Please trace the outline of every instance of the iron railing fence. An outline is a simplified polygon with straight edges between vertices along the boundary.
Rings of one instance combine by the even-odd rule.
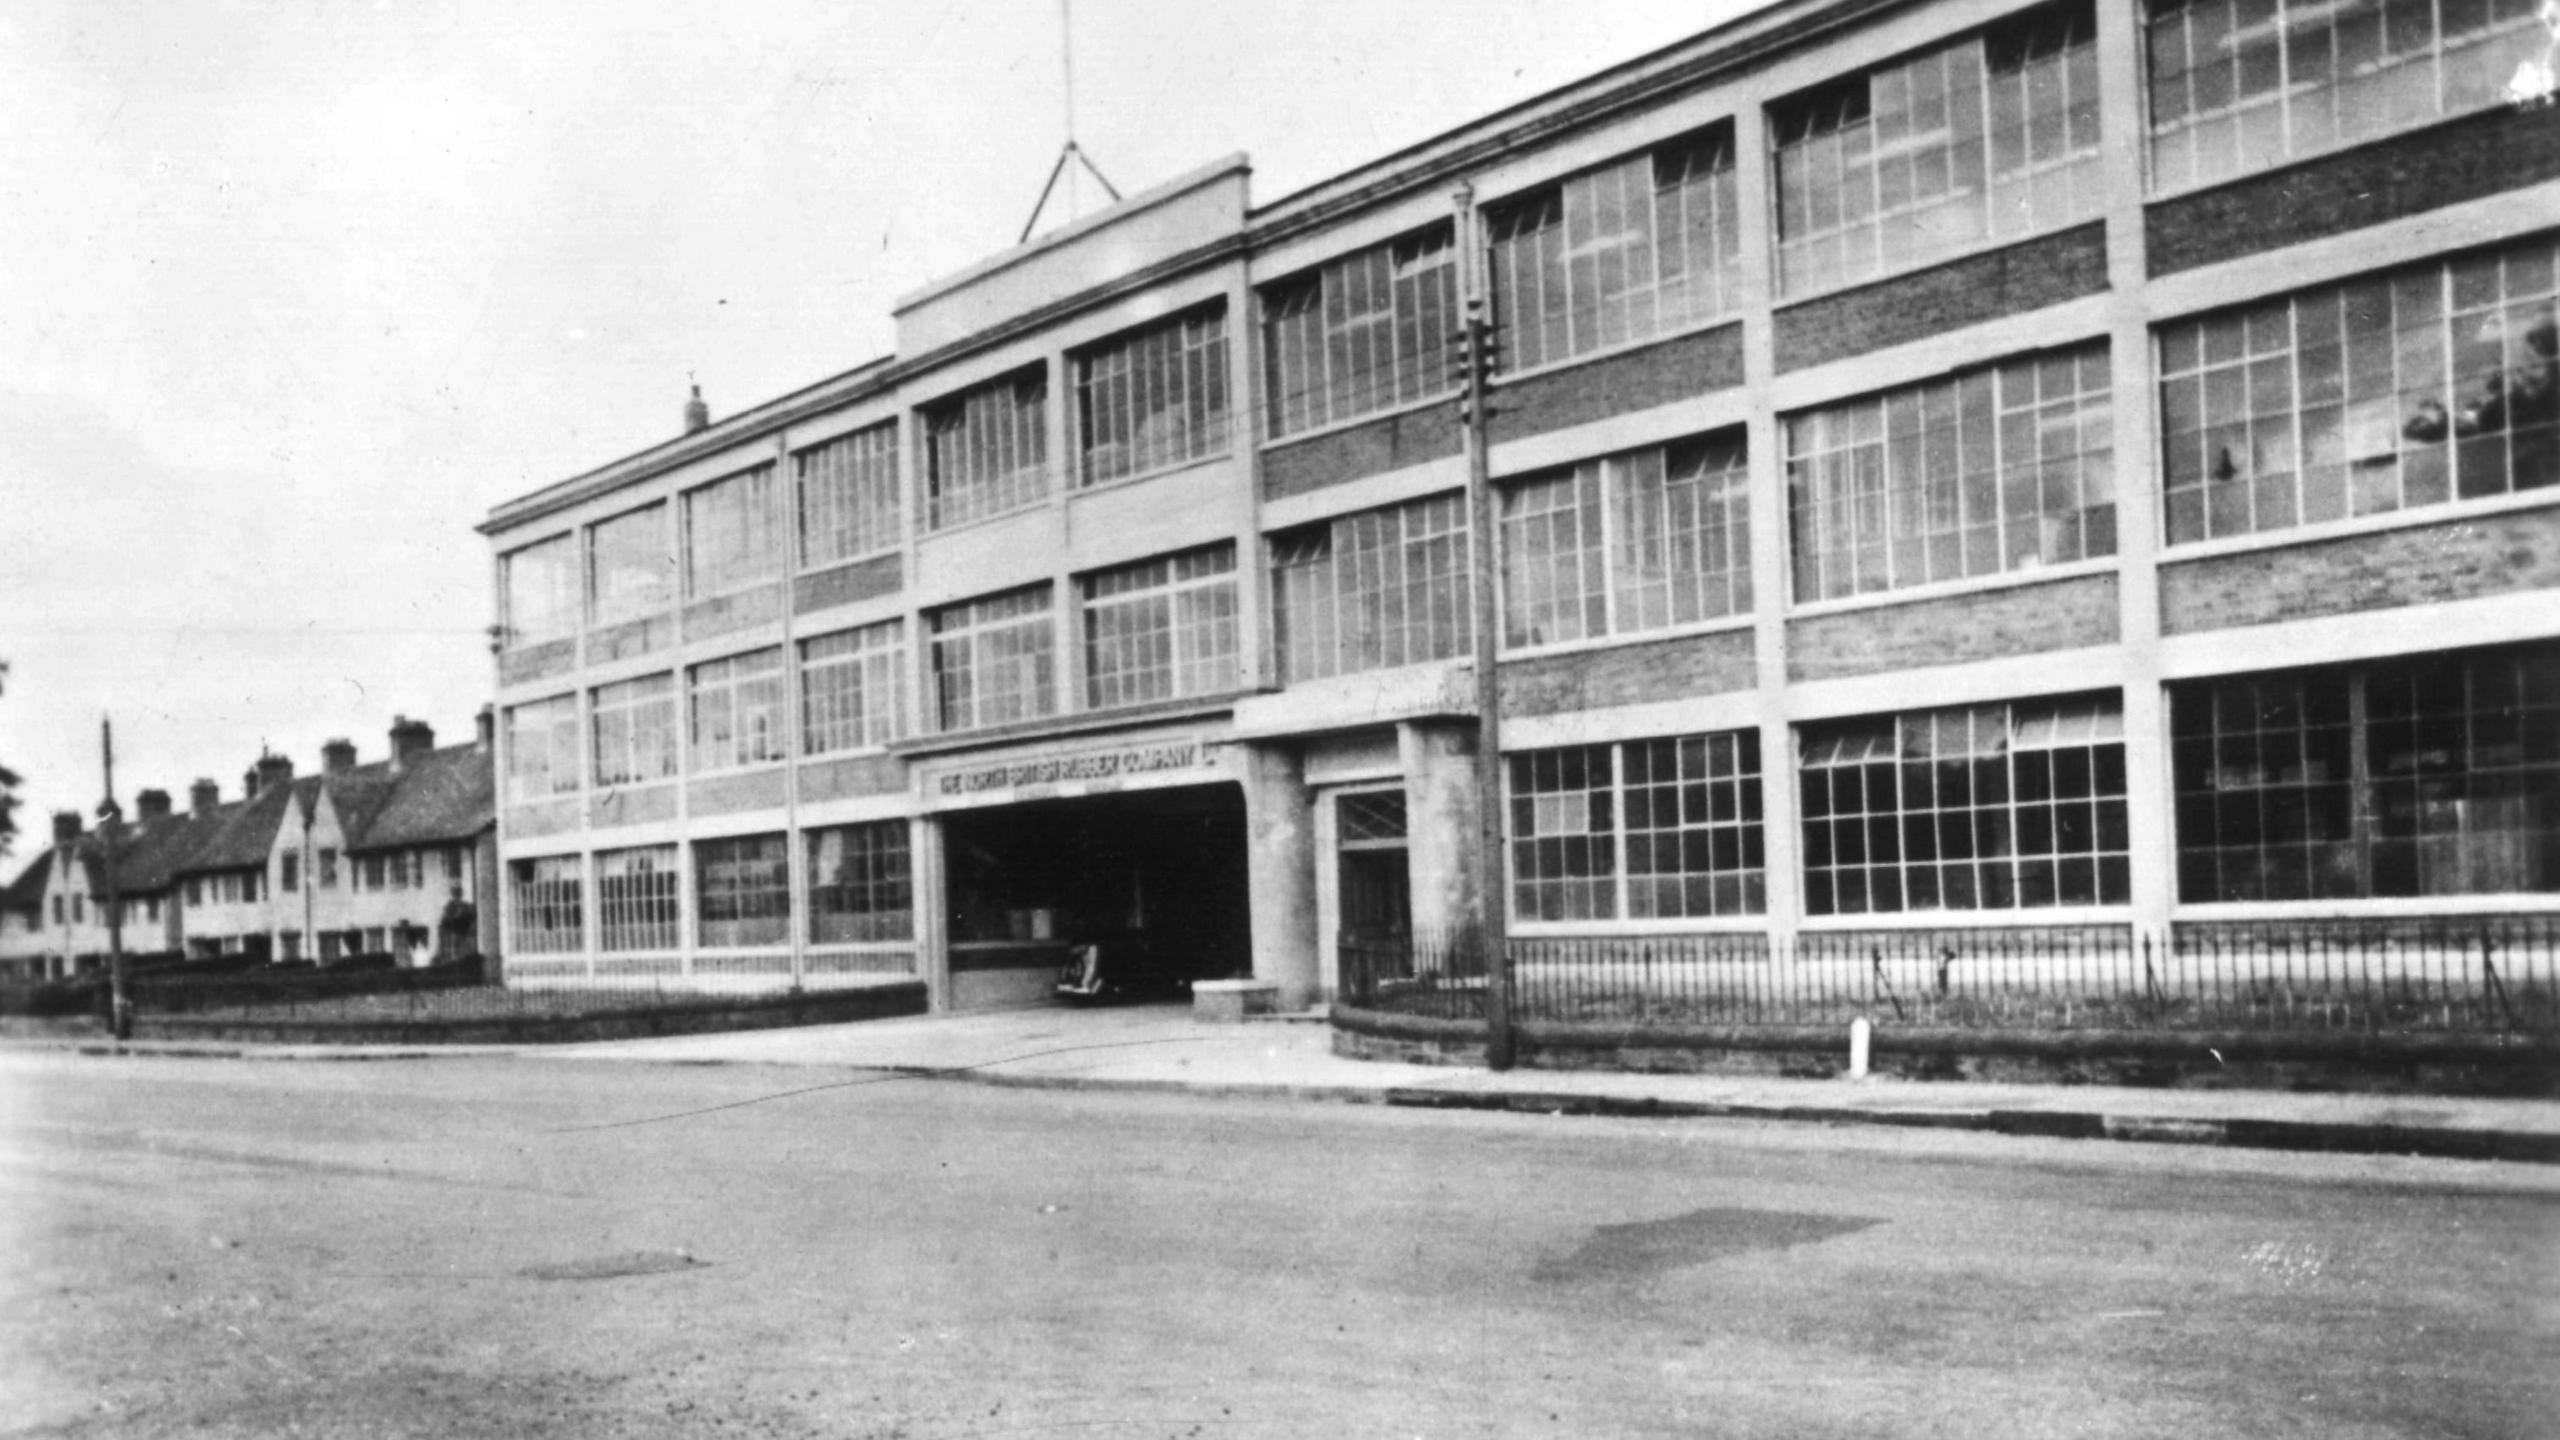
[[[1859,1017],[1906,1027],[2028,1031],[2098,1029],[2560,1034],[2560,915],[2513,915],[2390,920],[2181,923],[2165,935],[2103,925],[1819,931],[1788,937],[1748,931],[1664,936],[1517,937],[1509,941],[1514,1016],[1521,1021],[1714,1026],[1842,1026]],[[1482,1018],[1485,966],[1470,933],[1445,936],[1343,935],[1340,998],[1354,1007],[1446,1018]]]

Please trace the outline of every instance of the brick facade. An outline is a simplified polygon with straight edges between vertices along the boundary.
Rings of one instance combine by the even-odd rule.
[[[1305,439],[1273,446],[1262,452],[1261,487],[1264,500],[1276,500],[1360,478],[1460,454],[1462,445],[1455,403],[1444,403],[1343,427]]]
[[[795,613],[805,613],[897,593],[904,585],[903,556],[889,554],[798,577],[794,583],[793,604]]]
[[[2108,644],[2117,640],[2120,626],[2116,577],[2100,575],[1794,619],[1787,625],[1789,678],[1801,681],[1861,676]]]
[[[1753,634],[1744,629],[1505,662],[1500,676],[1506,712],[1523,716],[1545,716],[1750,689],[1756,682]]]
[[[1969,256],[1934,268],[1865,285],[1780,310],[1773,316],[1776,362],[1779,372],[1803,369],[2099,293],[2108,286],[2104,223],[2093,222],[1983,254]]]
[[[2163,633],[2178,634],[2451,601],[2535,589],[2560,588],[2560,511],[2543,510],[2296,544],[2165,565],[2160,577]]]
[[[1496,442],[1654,408],[1740,385],[1744,377],[1741,324],[1733,323],[1500,385],[1495,391],[1489,429]]]

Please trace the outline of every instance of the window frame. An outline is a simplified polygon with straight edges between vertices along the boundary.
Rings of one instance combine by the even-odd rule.
[[[582,955],[586,950],[585,869],[582,857],[571,854],[517,858],[508,863],[508,899],[512,946],[516,953],[527,955]],[[549,923],[528,924],[530,918]]]
[[[937,733],[954,733],[1047,718],[1058,713],[1056,616],[1052,583],[1046,581],[944,605],[925,612],[928,653],[928,678],[933,687],[932,719]],[[983,678],[1028,666],[1027,682],[992,693]],[[987,653],[990,642],[1014,636],[1031,637],[1027,646],[1007,641],[996,655]],[[990,705],[989,694],[1027,697],[1019,704]]]
[[[905,693],[908,664],[904,617],[895,617],[802,639],[796,643],[800,705],[800,754],[809,757],[882,749],[907,735]],[[838,686],[839,676],[850,676],[850,685]],[[850,738],[834,738],[849,728]]]
[[[1502,642],[1508,654],[1745,624],[1754,613],[1747,437],[1742,427],[1729,427],[1657,445],[1622,451],[1559,469],[1502,478],[1497,484]],[[1556,536],[1570,528],[1579,615],[1572,634],[1537,635],[1523,606],[1534,604],[1538,614],[1556,613],[1564,601],[1553,583],[1531,585],[1524,570],[1540,563],[1556,572],[1561,556],[1523,542],[1540,531]],[[1571,495],[1570,505],[1533,510],[1525,508],[1560,486]],[[1725,567],[1678,568],[1677,561],[1701,559],[1720,547]],[[1683,487],[1694,487],[1683,526]]]
[[[842,564],[897,550],[903,545],[905,515],[899,420],[892,417],[792,451],[796,566],[804,571]]]
[[[585,617],[589,628],[603,628],[662,615],[676,606],[679,590],[677,559],[668,528],[674,508],[662,498],[582,527],[585,556]],[[654,521],[656,541],[655,575],[628,592],[607,596],[608,559],[603,548],[609,531],[619,536],[636,532],[616,529],[644,521]]]
[[[1511,922],[1521,933],[1564,933],[1579,929],[1706,930],[1761,927],[1768,922],[1766,776],[1756,727],[1506,751],[1503,775],[1505,893]],[[1586,874],[1544,873],[1569,866],[1578,854]],[[1562,899],[1561,914],[1551,902],[1523,903],[1542,892]]]
[[[507,763],[505,780],[508,799],[518,803],[533,803],[583,791],[580,696],[573,692],[505,707],[502,718]],[[541,757],[539,766],[530,763],[535,756]]]
[[[802,833],[808,880],[806,943],[812,947],[910,946],[916,941],[914,879],[908,822],[904,819],[886,819],[810,828]],[[862,873],[847,879],[846,868],[858,867]],[[830,933],[840,925],[844,933]]]
[[[1084,709],[1097,711],[1168,700],[1232,693],[1242,685],[1241,599],[1235,544],[1229,540],[1077,576]],[[1137,663],[1120,663],[1136,651],[1145,651]]]
[[[500,591],[505,649],[523,648],[575,637],[581,630],[581,557],[577,531],[570,529],[504,552],[500,557]],[[523,568],[539,559],[543,569],[526,575]]]
[[[597,916],[597,951],[601,956],[676,952],[682,948],[684,929],[684,871],[678,845],[671,843],[598,850],[594,857]],[[657,861],[653,866],[636,862]]]
[[[788,706],[789,673],[782,646],[772,645],[696,663],[685,670],[685,750],[688,775],[723,773],[785,763],[792,755]]]
[[[600,790],[659,783],[680,778],[684,745],[683,716],[676,676],[671,672],[654,672],[591,688],[588,694],[588,722],[591,781]],[[643,729],[644,720],[653,712],[661,722],[653,745]],[[652,774],[648,762],[653,757],[658,761]],[[609,759],[620,762],[620,768],[608,767]]]
[[[691,602],[748,591],[781,578],[789,570],[790,542],[780,506],[779,467],[768,459],[681,492],[683,594]]]
[[[944,395],[916,408],[921,437],[923,529],[938,533],[1036,507],[1052,497],[1047,420],[1052,391],[1046,361]]]
[[[1258,288],[1266,442],[1292,440],[1368,418],[1439,402],[1460,389],[1448,336],[1462,317],[1455,225],[1440,219],[1383,242],[1333,257]],[[1354,364],[1355,350],[1368,355],[1367,364]],[[1386,360],[1377,361],[1382,334]]]
[[[1076,486],[1089,489],[1195,465],[1228,454],[1233,449],[1228,313],[1224,298],[1220,298],[1079,349],[1069,357],[1075,388]],[[1169,434],[1151,446],[1145,439],[1149,420],[1170,415]]]
[[[1449,491],[1333,517],[1266,536],[1275,660],[1286,685],[1460,659],[1471,654],[1473,607],[1470,594],[1472,528],[1464,491]],[[1417,572],[1413,562],[1430,557]]]
[[[716,951],[781,948],[790,944],[792,923],[789,843],[783,832],[763,832],[755,834],[696,838],[691,841],[695,944],[699,950]],[[731,930],[715,931],[714,926],[735,927]]]

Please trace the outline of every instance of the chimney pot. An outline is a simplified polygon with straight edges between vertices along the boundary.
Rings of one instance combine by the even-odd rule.
[[[392,767],[395,773],[405,769],[411,759],[434,749],[434,731],[427,723],[402,716],[395,719],[389,731],[390,738]]]
[[[344,738],[333,738],[322,745],[323,773],[332,776],[345,773],[355,767],[356,749],[352,742]]]
[[[200,816],[207,814],[219,804],[219,791],[217,783],[209,778],[197,778],[190,787],[190,797],[191,813]]]
[[[290,782],[294,775],[294,765],[289,757],[270,753],[262,753],[256,764],[256,770],[260,778],[261,791],[270,790]]]
[[[261,771],[254,765],[243,773],[243,799],[255,799],[260,792]]]
[[[708,428],[710,422],[709,409],[702,396],[700,385],[696,383],[691,386],[690,397],[684,405],[684,433],[690,435]]]
[[[170,793],[157,788],[141,790],[136,796],[136,809],[137,819],[145,822],[167,818],[173,809]]]
[[[83,832],[83,818],[78,811],[57,811],[53,816],[53,833],[56,844],[66,844],[78,840]]]

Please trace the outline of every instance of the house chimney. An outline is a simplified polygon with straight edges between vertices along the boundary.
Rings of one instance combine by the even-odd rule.
[[[389,733],[390,737],[392,768],[395,773],[405,770],[410,761],[434,748],[434,732],[426,722],[396,715]]]
[[[343,738],[334,738],[322,745],[323,774],[334,776],[345,773],[353,768],[356,760],[356,749],[351,741]]]
[[[494,704],[484,704],[475,715],[476,746],[483,752],[489,751],[494,745],[495,721]]]
[[[170,793],[161,789],[144,789],[136,797],[136,812],[138,820],[147,822],[166,818],[171,814],[172,804]]]
[[[254,766],[243,772],[243,799],[254,800],[259,793],[260,783],[260,771]]]
[[[78,811],[58,811],[53,816],[53,829],[54,839],[57,844],[67,844],[77,841],[83,833],[83,819]]]
[[[708,428],[711,421],[707,404],[702,398],[700,386],[697,382],[691,386],[691,394],[684,407],[684,433],[690,435]]]
[[[217,783],[210,778],[198,778],[190,787],[191,814],[198,816],[206,815],[219,804],[219,792]]]
[[[270,753],[262,753],[256,764],[255,770],[259,777],[261,793],[290,783],[294,775],[294,765],[289,757]]]

